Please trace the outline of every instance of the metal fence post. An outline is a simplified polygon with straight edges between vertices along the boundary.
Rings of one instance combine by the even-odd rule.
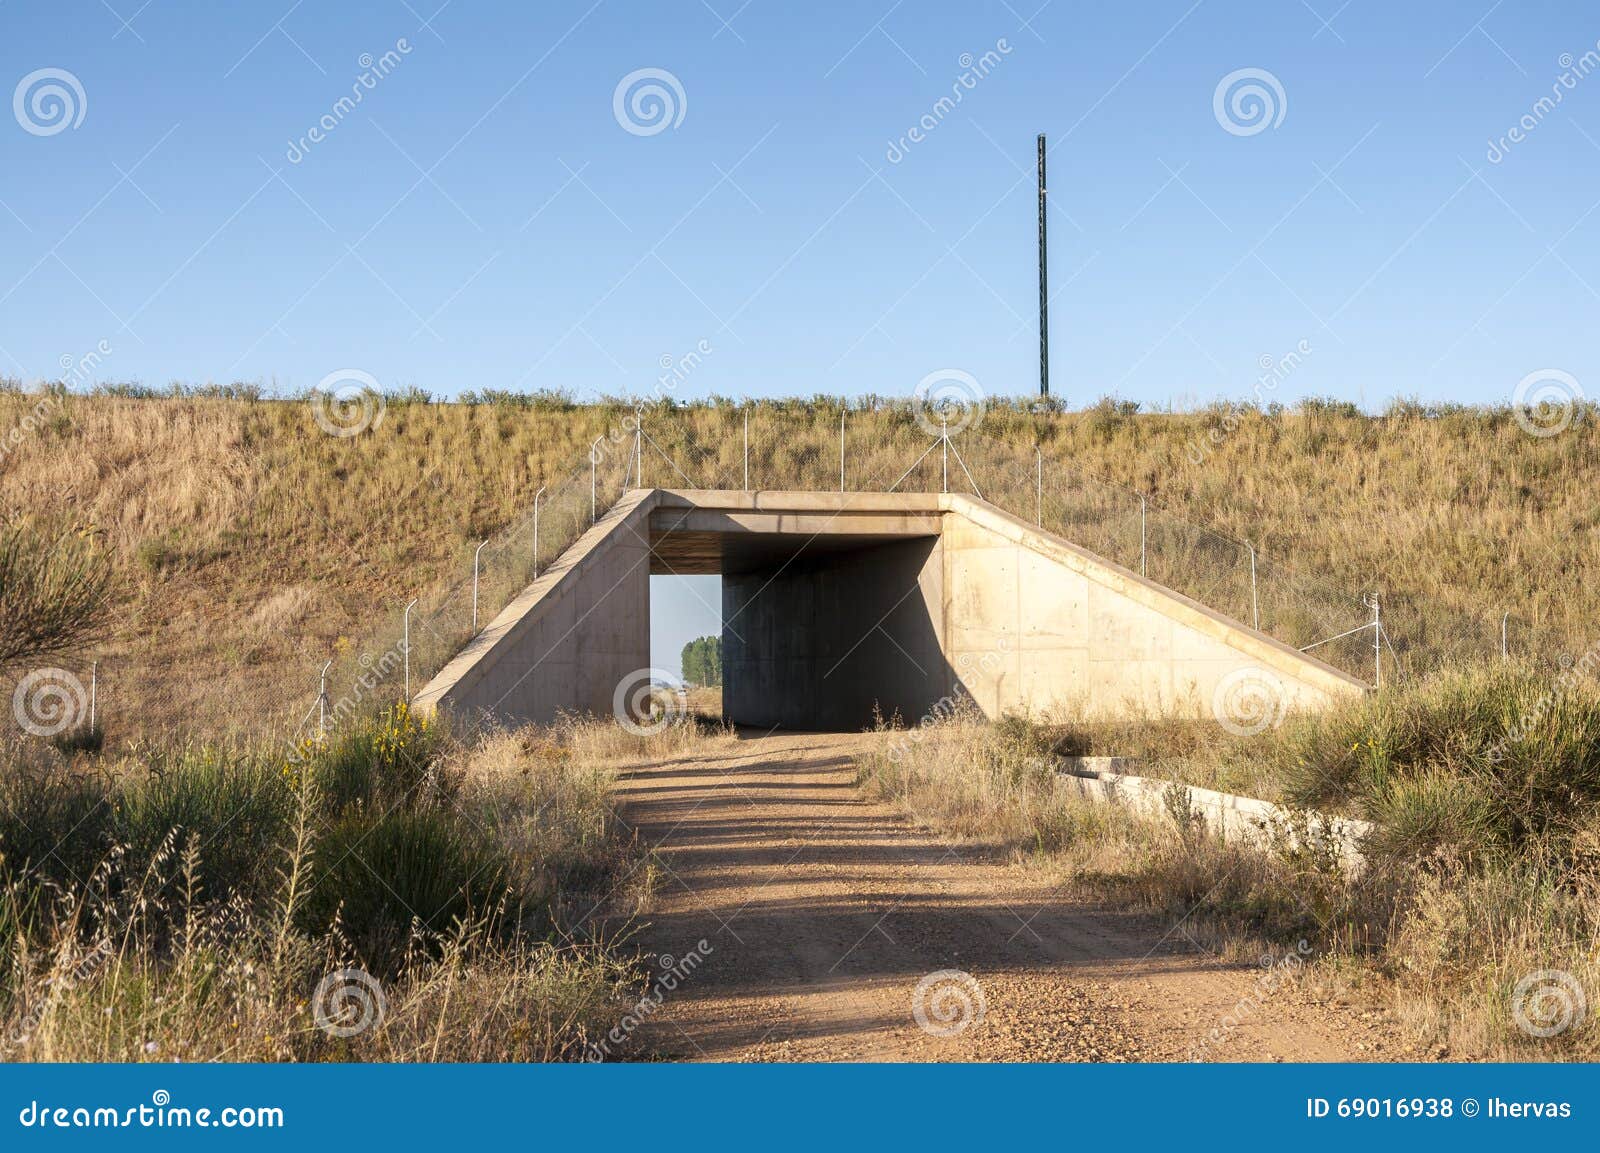
[[[1042,528],[1042,450],[1036,446],[1036,524]]]
[[[941,416],[941,439],[943,452],[941,489],[942,493],[948,493],[948,469],[949,445],[947,417]]]
[[[475,549],[473,565],[472,625],[473,631],[476,632],[478,626],[479,608],[479,575],[480,569],[479,560],[482,549],[490,542],[486,539]]]
[[[319,675],[318,708],[318,735],[320,740],[326,733],[327,676],[334,660],[329,659],[323,667]]]
[[[96,728],[97,706],[97,660],[91,664],[91,680],[89,706],[89,727],[92,732]]]
[[[748,409],[743,413],[743,462],[744,490],[748,492],[750,488],[749,475],[749,430]]]
[[[1375,675],[1374,687],[1379,690],[1382,686],[1381,661],[1382,629],[1380,604],[1378,595],[1373,593],[1370,602],[1373,609],[1374,647]]]
[[[595,522],[597,518],[596,473],[597,463],[597,453],[598,445],[606,434],[602,434],[592,443],[590,452],[591,474],[591,523]]]
[[[1507,625],[1509,613],[1508,611],[1503,614],[1502,621],[1501,638],[1502,660],[1508,660]]]
[[[1250,565],[1251,594],[1253,627],[1260,632],[1259,609],[1257,585],[1256,553],[1251,542],[1246,542],[1246,546],[1249,551]]]
[[[413,598],[405,607],[403,615],[404,688],[405,701],[409,704],[411,698],[410,689],[410,635],[409,620],[412,609],[418,602],[418,598]]]
[[[842,408],[840,422],[840,493],[845,492],[845,430],[846,410]]]
[[[636,413],[635,444],[635,487],[643,488],[642,467],[642,409],[638,409]]]
[[[533,578],[538,579],[539,534],[539,501],[547,486],[541,486],[536,493],[534,501],[533,524]]]
[[[1147,577],[1147,514],[1146,499],[1143,494],[1139,494],[1141,505],[1141,523],[1140,556],[1141,575]]]

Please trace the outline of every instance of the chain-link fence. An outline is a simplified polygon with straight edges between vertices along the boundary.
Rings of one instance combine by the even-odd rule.
[[[1140,494],[1082,472],[1031,443],[1016,413],[996,434],[898,402],[870,400],[852,404],[819,400],[681,407],[665,403],[618,415],[614,426],[593,440],[586,455],[525,496],[524,513],[471,550],[472,564],[380,611],[349,605],[351,640],[324,654],[290,644],[267,652],[230,642],[205,676],[102,652],[96,664],[64,671],[84,688],[66,687],[73,732],[86,726],[92,697],[95,723],[110,735],[138,736],[143,715],[182,716],[192,732],[219,738],[233,734],[301,738],[415,694],[479,630],[632,488],[936,492],[968,492],[1098,555],[1370,682],[1417,675],[1454,659],[1526,654],[1542,647],[1536,630],[1508,613],[1473,621],[1400,595],[1376,604],[1357,590],[1335,588],[1251,547],[1170,513]],[[20,691],[12,703],[21,724],[28,698]]]

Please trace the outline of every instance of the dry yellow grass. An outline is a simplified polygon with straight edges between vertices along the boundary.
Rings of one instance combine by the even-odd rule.
[[[134,714],[159,727],[240,725],[265,716],[298,718],[313,702],[323,661],[379,655],[398,633],[399,607],[415,595],[436,610],[443,581],[458,585],[451,613],[422,629],[415,661],[435,667],[464,636],[463,603],[473,544],[512,525],[522,534],[536,488],[569,479],[563,508],[547,508],[545,542],[568,535],[587,512],[587,452],[594,437],[615,433],[600,470],[602,491],[620,485],[631,439],[620,403],[559,409],[390,401],[378,426],[348,439],[323,434],[305,401],[65,396],[40,410],[39,395],[0,389],[0,429],[26,428],[0,459],[0,514],[83,526],[113,555],[121,578],[116,631],[99,649],[102,713],[112,734]],[[1265,581],[1283,581],[1280,562],[1344,598],[1355,621],[1357,592],[1380,591],[1398,644],[1465,640],[1481,654],[1497,650],[1501,611],[1512,611],[1511,646],[1550,653],[1588,648],[1600,593],[1583,575],[1596,564],[1596,504],[1589,483],[1600,435],[1591,419],[1547,440],[1527,435],[1505,411],[1466,410],[1430,415],[1404,406],[1381,418],[1314,404],[1284,413],[1133,414],[1108,403],[1083,412],[1038,415],[998,406],[958,442],[990,493],[1027,513],[1035,443],[1045,458],[1047,497],[1097,476],[1150,495],[1151,505],[1258,546]],[[839,409],[826,401],[758,407],[751,421],[752,484],[836,486]],[[727,404],[647,412],[645,428],[696,484],[742,485],[742,412]],[[902,409],[853,410],[847,416],[850,487],[888,486],[929,442]],[[1106,515],[1082,526],[1083,544],[1137,554],[1137,502],[1107,487],[1096,498]],[[525,578],[518,536],[486,552],[484,610],[491,613]],[[1228,583],[1217,606],[1238,613],[1242,551],[1216,545]],[[1194,542],[1152,558],[1152,577],[1182,581]],[[645,483],[687,483],[647,445]],[[938,485],[937,453],[905,486]]]

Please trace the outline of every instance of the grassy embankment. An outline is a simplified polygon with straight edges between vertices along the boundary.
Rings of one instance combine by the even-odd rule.
[[[416,661],[431,666],[462,639],[459,587],[449,623],[427,624],[441,584],[468,580],[474,545],[512,525],[521,535],[537,487],[576,477],[565,502],[545,509],[544,541],[559,539],[587,514],[587,452],[592,439],[620,426],[631,410],[621,403],[576,406],[557,398],[498,397],[490,404],[429,403],[417,396],[391,396],[377,425],[351,438],[325,435],[305,402],[202,396],[61,395],[42,408],[40,394],[0,387],[0,428],[40,414],[0,461],[0,511],[50,531],[74,527],[103,550],[118,575],[115,631],[97,650],[106,727],[215,730],[300,715],[314,702],[319,668],[332,657],[348,675],[359,657],[378,658],[398,634],[400,606],[421,594]],[[1109,401],[1086,411],[1037,415],[997,406],[963,442],[986,484],[1004,468],[1013,503],[1025,502],[1035,442],[1045,456],[1047,509],[1086,474],[1146,493],[1157,508],[1256,544],[1268,586],[1281,563],[1341,595],[1376,590],[1400,645],[1468,639],[1479,653],[1498,649],[1500,611],[1511,611],[1512,651],[1581,652],[1591,644],[1600,591],[1583,576],[1599,562],[1591,486],[1600,421],[1583,420],[1558,438],[1529,437],[1504,410],[1426,411],[1403,405],[1378,418],[1318,403],[1274,413],[1217,409],[1190,415],[1134,414]],[[752,484],[837,485],[838,401],[763,404],[752,415]],[[742,484],[742,411],[729,404],[647,413],[647,428],[699,483]],[[926,442],[904,409],[849,412],[850,486],[887,485]],[[1137,563],[1137,502],[1107,488],[1080,530],[1085,543]],[[518,534],[485,551],[484,611],[496,609],[527,577],[528,550]],[[1194,551],[1175,546],[1169,565],[1159,517],[1152,516],[1151,576],[1184,585]],[[1241,614],[1242,551],[1224,546],[1205,588],[1227,586],[1219,607]],[[646,455],[646,479],[680,482],[659,457]],[[621,478],[621,452],[606,465]]]

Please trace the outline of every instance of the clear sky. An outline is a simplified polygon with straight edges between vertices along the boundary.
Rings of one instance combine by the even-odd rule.
[[[721,635],[721,576],[652,576],[650,580],[651,600],[651,664],[676,676],[681,676],[681,657],[684,644],[705,635]]]
[[[776,3],[772,0],[496,4],[438,0],[233,4],[172,0],[0,0],[0,93],[12,93],[12,116],[0,116],[0,374],[38,382],[105,342],[99,380],[247,382],[300,390],[343,368],[446,396],[482,387],[648,394],[665,359],[708,349],[676,395],[907,394],[931,370],[960,368],[991,394],[1027,393],[1037,382],[1035,134],[1049,140],[1053,385],[1075,406],[1109,393],[1155,406],[1249,397],[1263,360],[1309,349],[1274,399],[1326,394],[1376,406],[1397,395],[1498,404],[1530,373],[1554,368],[1594,382],[1600,246],[1600,12],[1583,3],[1223,2]],[[687,616],[668,656],[707,622]]]
[[[1600,222],[1600,78],[1580,74],[1600,32],[1600,13],[1582,3],[1083,3],[707,2],[489,4],[432,0],[228,5],[172,0],[2,0],[0,74],[6,92],[40,68],[65,69],[82,86],[82,120],[46,135],[0,120],[0,373],[37,381],[107,339],[101,378],[309,386],[340,367],[447,395],[482,386],[646,393],[663,357],[712,348],[678,394],[907,393],[933,368],[961,367],[995,394],[1029,391],[1036,381],[1034,135],[1050,135],[1054,383],[1075,404],[1109,392],[1155,405],[1248,395],[1262,357],[1314,349],[1277,394],[1504,401],[1526,373],[1551,366],[1591,380]],[[613,109],[618,81],[641,68],[668,71],[683,94],[660,132],[627,132]],[[1261,132],[1227,131],[1214,110],[1218,81],[1241,68],[1270,72],[1283,96]],[[365,53],[384,74],[342,113],[334,105],[360,85]],[[1526,115],[1535,125],[1495,163],[1486,152]],[[1565,70],[1576,77],[1558,105],[1534,113]],[[301,142],[324,115],[335,125],[318,141]],[[926,115],[934,127],[899,144]]]

